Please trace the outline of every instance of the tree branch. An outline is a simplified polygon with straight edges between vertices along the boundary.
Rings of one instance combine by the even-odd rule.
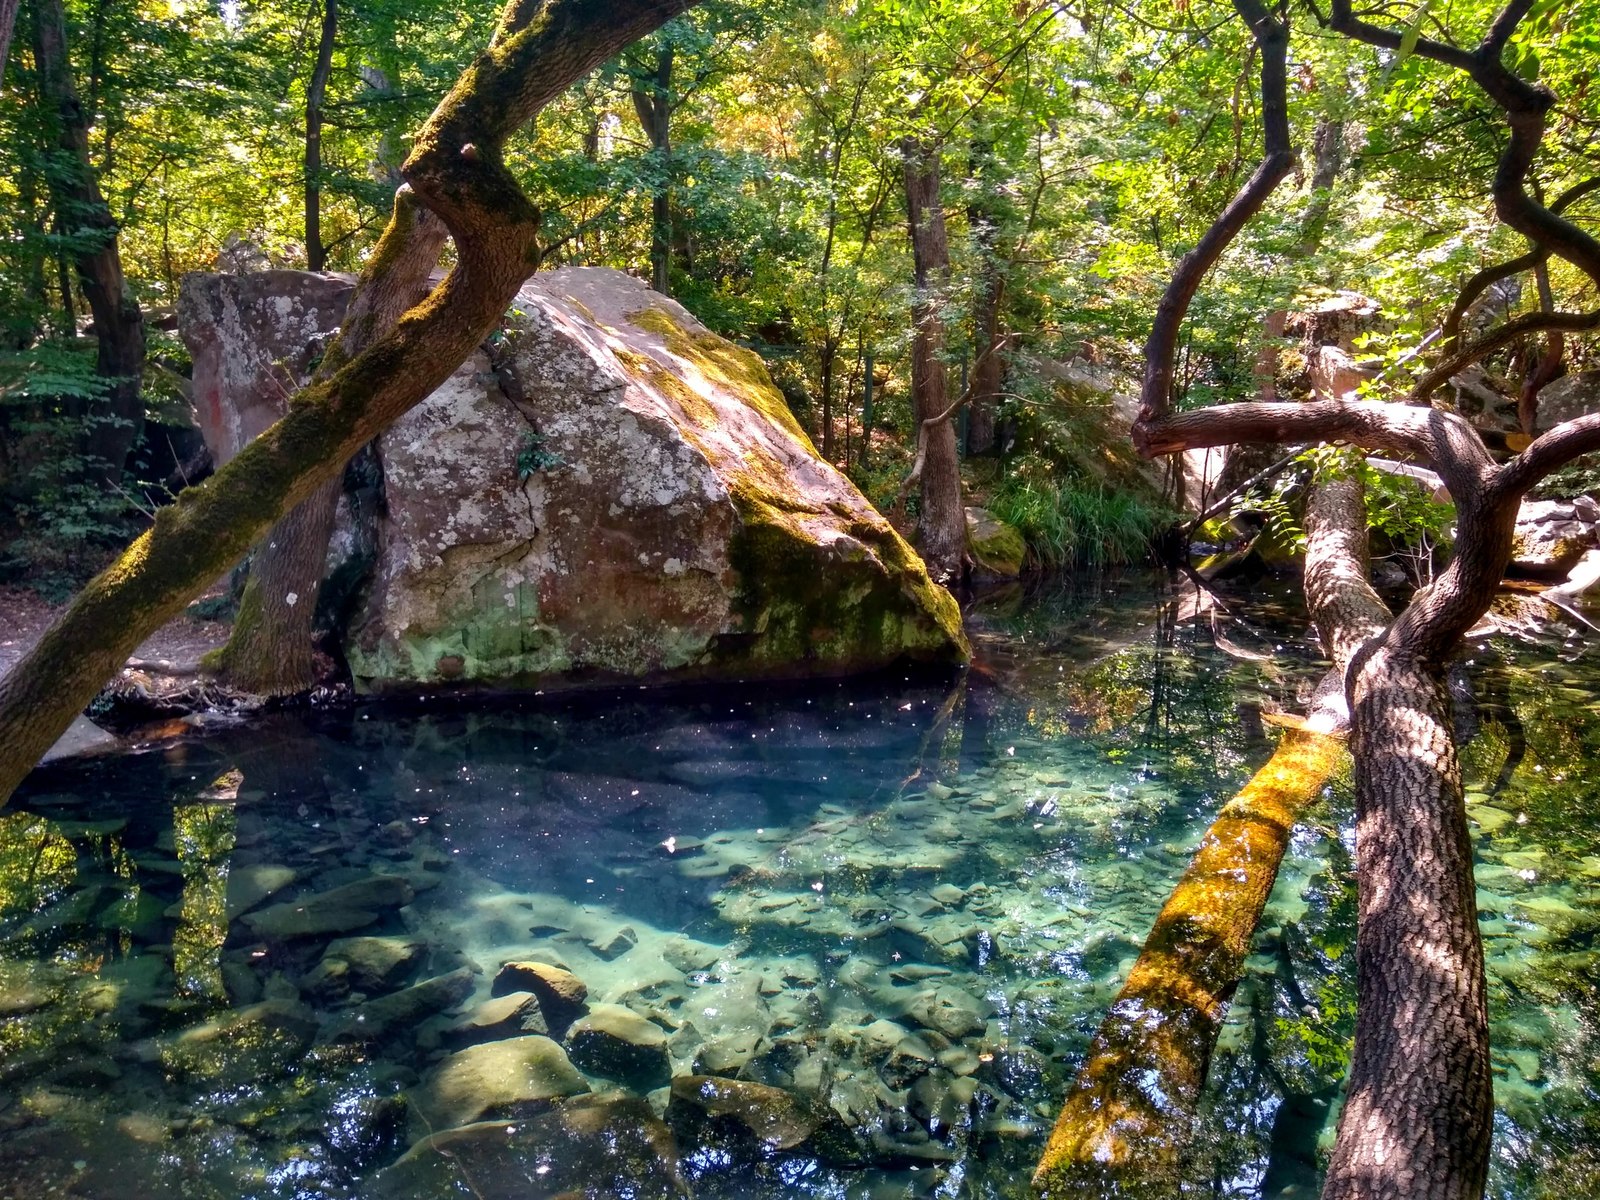
[[[1135,444],[1147,457],[1146,428],[1162,420],[1170,409],[1177,341],[1182,324],[1199,284],[1234,238],[1292,169],[1294,161],[1288,122],[1286,70],[1288,23],[1275,19],[1259,0],[1234,0],[1235,9],[1250,28],[1261,53],[1261,97],[1264,128],[1264,156],[1253,174],[1198,242],[1178,263],[1159,304],[1145,348],[1146,367],[1141,390],[1141,409],[1132,431]]]
[[[1141,451],[1146,457],[1240,442],[1288,443],[1345,442],[1367,449],[1414,456],[1431,464],[1457,499],[1482,485],[1495,465],[1477,432],[1463,419],[1453,414],[1399,404],[1340,401],[1318,401],[1303,403],[1237,403],[1173,414],[1147,426]]]
[[[1600,413],[1564,422],[1540,436],[1522,452],[1501,467],[1491,481],[1490,488],[1498,494],[1521,496],[1546,476],[1585,454],[1600,451]]]
[[[1405,399],[1408,405],[1428,405],[1434,392],[1454,375],[1491,353],[1531,333],[1548,331],[1581,332],[1600,327],[1600,310],[1586,314],[1531,312],[1508,321],[1475,342],[1455,352],[1429,370],[1413,387]]]

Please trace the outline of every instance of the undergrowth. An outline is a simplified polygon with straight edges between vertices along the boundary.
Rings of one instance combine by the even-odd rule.
[[[1009,474],[988,500],[988,510],[1021,533],[1037,566],[1047,569],[1125,565],[1148,558],[1154,537],[1169,523],[1172,515],[1136,494],[1070,478],[1054,478],[1023,470]]]

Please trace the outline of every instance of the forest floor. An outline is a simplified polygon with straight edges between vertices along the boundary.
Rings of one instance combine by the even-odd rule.
[[[0,586],[0,677],[4,676],[37,642],[53,619],[66,605],[52,605],[28,589],[12,586]],[[231,626],[226,622],[195,619],[185,614],[174,618],[139,646],[133,657],[164,665],[181,666],[195,663],[202,655],[226,642]]]

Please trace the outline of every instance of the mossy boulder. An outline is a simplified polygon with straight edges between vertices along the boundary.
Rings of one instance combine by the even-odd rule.
[[[1021,575],[1027,552],[1026,543],[1018,530],[981,507],[969,507],[965,509],[968,547],[980,580],[1001,580],[1014,579]]]
[[[817,454],[756,355],[712,334],[680,306],[618,271],[582,268],[540,274],[521,293],[495,343],[380,439],[387,510],[375,572],[350,628],[346,653],[362,690],[553,687],[655,680],[825,676],[877,669],[902,659],[958,664],[968,653],[956,603],[930,580],[919,557],[843,476]]]

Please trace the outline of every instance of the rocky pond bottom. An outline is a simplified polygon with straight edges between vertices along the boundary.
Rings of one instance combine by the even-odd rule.
[[[1143,579],[1114,592],[1090,583],[978,613],[981,670],[954,684],[893,678],[800,690],[630,696],[514,707],[281,715],[42,774],[0,819],[0,1197],[401,1198],[611,1196],[1001,1197],[1021,1195],[1062,1095],[1159,908],[1216,810],[1271,751],[1263,708],[1290,707],[1316,672],[1294,613],[1259,601],[1185,625],[1172,595]],[[1534,641],[1497,638],[1474,647],[1469,771],[1493,1009],[1498,1116],[1493,1196],[1589,1196],[1600,1173],[1600,795],[1589,782],[1600,753],[1596,654],[1549,626]],[[1353,901],[1347,780],[1298,829],[1217,1055],[1189,1157],[1187,1192],[1207,1196],[1311,1196],[1334,1125],[1353,1012]]]

